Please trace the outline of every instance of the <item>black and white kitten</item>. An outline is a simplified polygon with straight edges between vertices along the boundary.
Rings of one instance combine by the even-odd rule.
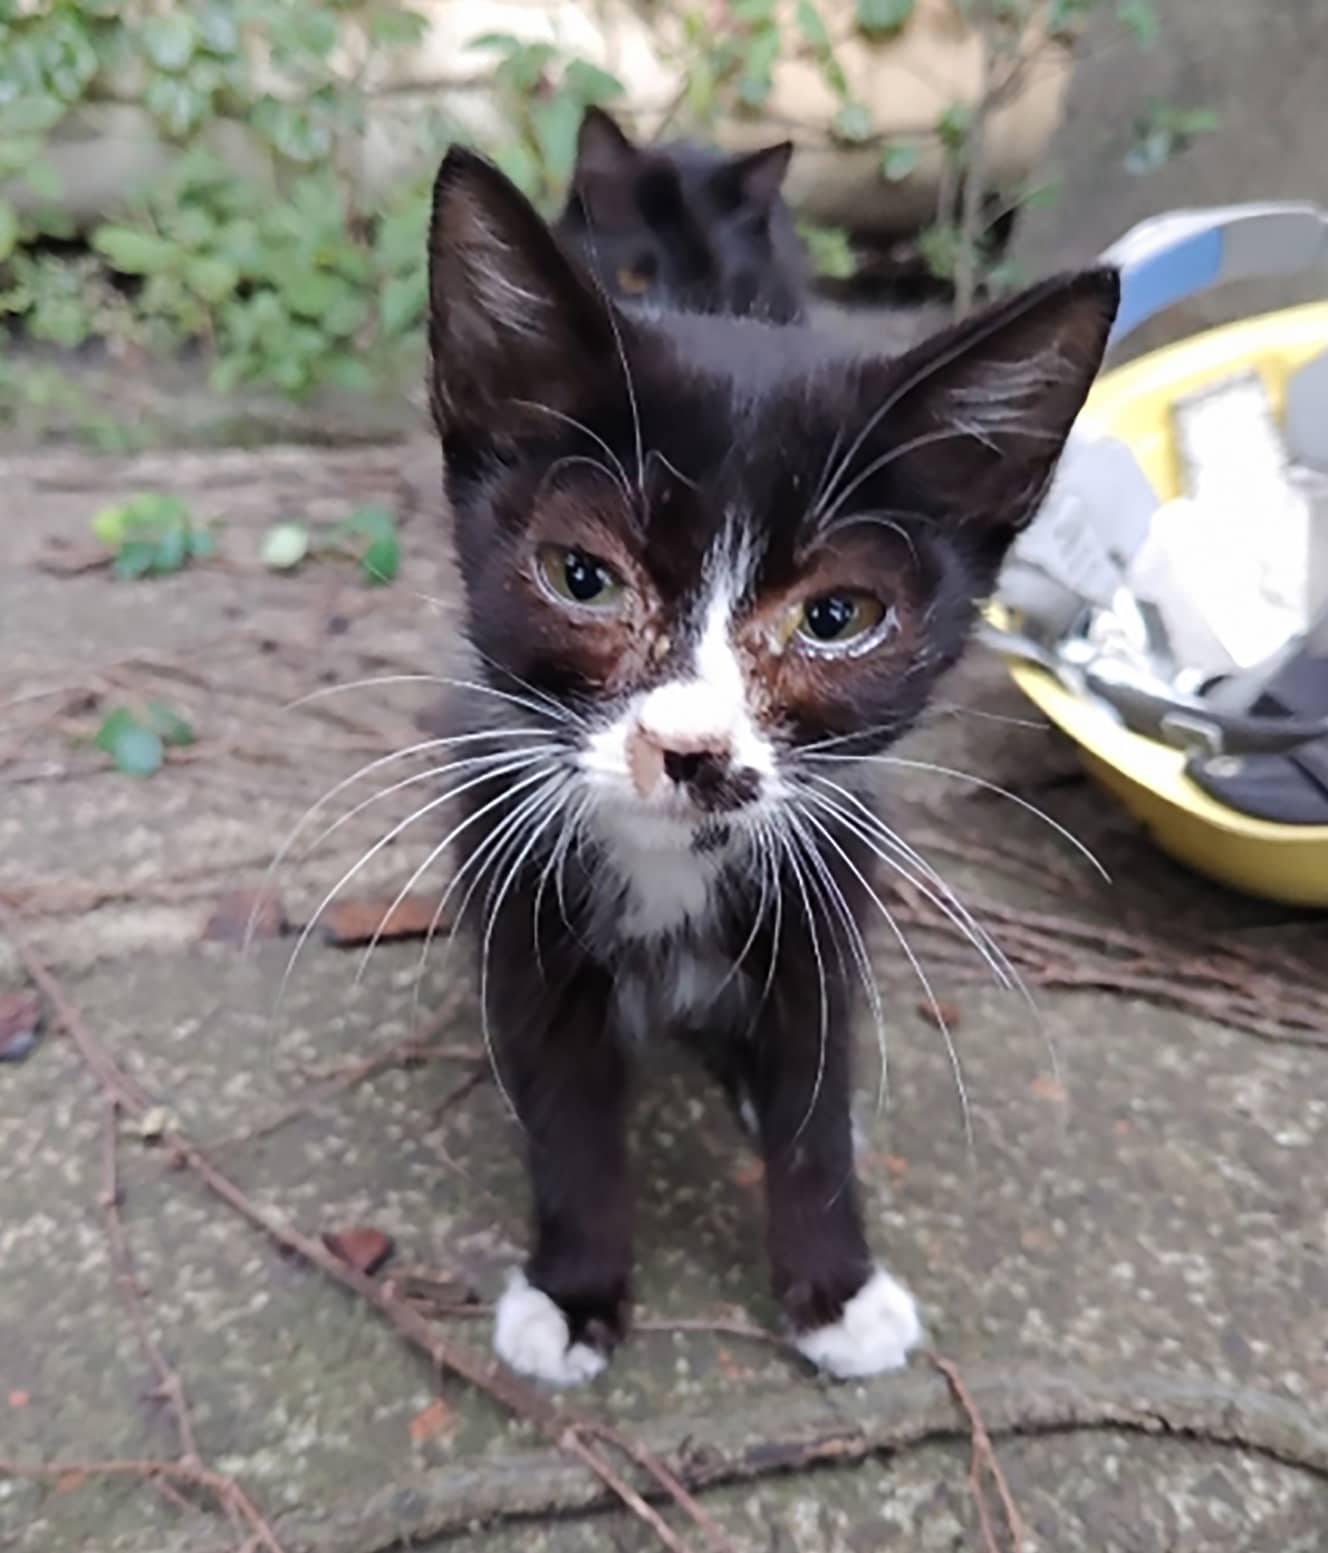
[[[958,658],[1011,540],[1033,515],[1101,358],[1119,294],[1116,273],[1100,269],[1049,280],[889,361],[854,355],[806,330],[732,318],[621,313],[573,266],[529,203],[483,159],[454,149],[437,176],[431,235],[431,393],[443,450],[477,684],[454,714],[468,753],[458,875],[478,897],[482,1014],[497,1077],[524,1131],[534,1200],[534,1249],[497,1308],[495,1348],[514,1368],[557,1384],[593,1377],[628,1326],[632,1278],[632,1196],[626,1137],[632,1047],[671,1032],[699,1047],[755,1130],[764,1158],[771,1278],[799,1351],[836,1376],[866,1375],[900,1366],[922,1333],[913,1297],[872,1258],[859,1212],[850,1124],[850,1039],[874,862],[890,850],[853,761],[822,759],[878,753],[914,723],[939,675]]]
[[[684,308],[690,311],[752,315],[787,323],[802,316],[810,266],[780,192],[793,149],[787,141],[741,156],[727,156],[682,140],[658,146],[637,146],[606,111],[591,106],[583,116],[570,195],[555,229],[585,259],[609,294],[617,298]]]

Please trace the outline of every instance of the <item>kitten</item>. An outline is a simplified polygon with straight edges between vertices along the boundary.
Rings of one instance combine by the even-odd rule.
[[[488,163],[458,148],[437,176],[430,242],[431,399],[442,442],[476,680],[454,717],[467,759],[456,881],[478,898],[481,1009],[496,1076],[523,1129],[534,1199],[534,1251],[498,1305],[494,1346],[512,1367],[556,1384],[594,1376],[628,1327],[632,1274],[632,1206],[626,1132],[631,1047],[672,1032],[700,1047],[756,1133],[764,1159],[771,1278],[798,1350],[832,1375],[861,1376],[900,1366],[922,1333],[913,1297],[871,1257],[860,1214],[850,1129],[850,1039],[876,860],[902,854],[874,816],[865,764],[915,722],[940,674],[957,659],[1011,541],[1034,513],[1100,360],[1119,296],[1116,272],[1103,269],[1048,280],[891,361],[855,355],[803,328],[697,315],[630,316],[609,304],[567,258],[528,202]]]
[[[595,107],[587,109],[580,128],[576,163],[569,199],[555,229],[587,261],[607,291],[614,297],[707,312],[750,314],[789,323],[802,315],[808,283],[809,264],[780,191],[793,149],[789,141],[734,158],[681,141],[653,148],[634,145],[609,114]]]

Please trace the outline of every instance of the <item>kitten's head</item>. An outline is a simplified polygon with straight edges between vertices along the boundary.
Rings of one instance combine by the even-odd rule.
[[[1115,272],[1099,269],[1047,281],[889,361],[849,354],[810,331],[735,319],[621,314],[572,266],[532,207],[496,170],[469,152],[449,153],[437,181],[431,238],[432,392],[466,593],[468,629],[493,691],[522,699],[522,709],[491,695],[495,710],[548,729],[568,781],[606,830],[637,844],[692,847],[763,824],[807,787],[818,749],[865,755],[886,747],[918,717],[937,678],[957,658],[1012,540],[1034,513],[1101,358],[1119,293]]]
[[[683,142],[660,146],[637,146],[606,111],[593,107],[586,111],[579,133],[576,164],[567,206],[557,224],[560,234],[579,251],[612,296],[705,312],[752,314],[785,323],[800,315],[806,283],[806,260],[780,193],[793,149],[789,141],[733,158]]]

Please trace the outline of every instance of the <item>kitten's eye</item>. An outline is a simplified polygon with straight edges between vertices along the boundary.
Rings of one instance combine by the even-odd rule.
[[[628,296],[640,295],[648,291],[652,283],[652,277],[641,269],[622,267],[617,272],[617,283],[621,292]]]
[[[865,592],[844,590],[825,594],[807,601],[802,605],[796,628],[797,635],[806,643],[818,648],[847,647],[872,633],[885,620],[886,608],[878,598]]]
[[[574,548],[545,546],[538,552],[537,563],[540,577],[549,589],[560,599],[589,608],[610,609],[620,601],[624,592],[623,584],[607,565],[592,555]]]

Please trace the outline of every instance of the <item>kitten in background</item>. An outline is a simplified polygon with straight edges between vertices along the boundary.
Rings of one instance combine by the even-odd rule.
[[[591,106],[582,120],[570,195],[555,230],[587,262],[609,294],[620,300],[664,305],[695,312],[752,315],[783,324],[801,318],[808,285],[809,263],[780,192],[793,150],[787,141],[748,154],[729,156],[681,140],[658,146],[637,146],[606,111]]]

